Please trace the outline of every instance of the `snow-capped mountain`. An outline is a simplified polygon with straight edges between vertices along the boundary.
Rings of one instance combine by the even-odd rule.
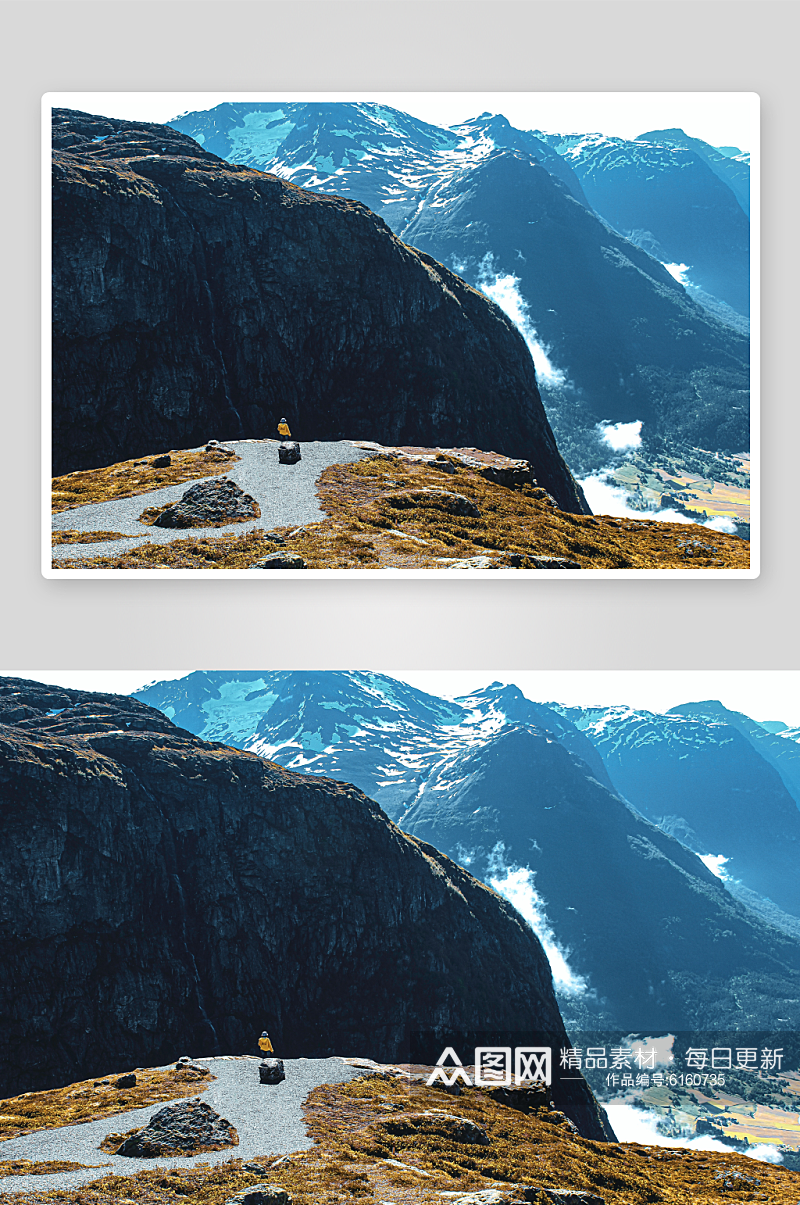
[[[700,139],[688,136],[681,128],[648,131],[639,135],[636,141],[642,141],[685,148],[691,150],[707,163],[711,170],[730,187],[748,217],[750,213],[750,153],[741,151],[738,147],[714,147]]]
[[[542,137],[570,164],[581,183],[590,205],[617,231],[669,267],[677,278],[728,304],[738,314],[749,315],[750,226],[748,216],[730,182],[722,177],[716,163],[728,166],[730,161],[717,154],[715,164],[709,161],[715,149],[684,135],[682,144],[668,139],[682,135],[683,131],[666,131],[663,141],[656,132],[632,141],[598,134]]]
[[[597,173],[591,137],[578,155],[579,140],[515,129],[503,116],[486,113],[448,128],[430,125],[400,111],[372,103],[296,104],[226,103],[208,111],[185,114],[168,123],[222,157],[282,176],[305,188],[359,199],[382,217],[403,241],[427,252],[499,303],[523,332],[536,364],[541,393],[562,450],[575,472],[607,462],[608,454],[595,428],[598,422],[644,421],[644,438],[652,434],[714,450],[742,450],[749,445],[749,354],[742,318],[728,316],[725,300],[711,299],[714,316],[696,302],[718,287],[738,306],[747,295],[741,278],[743,248],[747,247],[747,220],[732,190],[692,148],[634,143],[643,163],[632,172],[621,171],[621,161]],[[616,213],[620,227],[585,193],[581,171],[599,194],[628,192],[631,203]],[[672,226],[652,208],[663,192],[676,211]],[[663,179],[644,167],[651,157],[664,166]],[[683,269],[701,293],[683,288]]]
[[[353,672],[198,672],[178,681],[153,684],[135,695],[196,735],[256,752],[304,773],[345,779],[371,794],[404,831],[433,844],[511,900],[535,930],[547,949],[563,1012],[571,1024],[600,1023],[625,1027],[715,1025],[743,1028],[800,1019],[800,946],[785,927],[777,928],[733,896],[713,861],[640,813],[611,786],[609,749],[601,734],[621,732],[632,711],[585,713],[528,701],[517,688],[499,683],[453,700],[440,699],[380,674]],[[738,812],[738,822],[752,830],[761,824],[761,801],[754,784],[772,785],[764,804],[769,817],[781,809],[779,777],[734,729],[711,722],[718,758],[733,750],[739,785],[748,785],[748,806]],[[669,739],[682,721],[702,731],[704,723],[665,716],[667,740],[652,723],[642,742],[654,755],[653,775],[663,772],[656,753],[662,748],[664,771],[692,745]]]
[[[368,102],[314,104],[291,102],[282,104],[225,103],[210,110],[185,114],[167,123],[196,139],[207,150],[228,160],[279,175],[305,188],[359,199],[386,220],[397,234],[416,212],[429,189],[483,161],[498,147],[525,150],[565,182],[574,196],[585,203],[582,189],[572,169],[546,143],[529,132],[515,130],[504,117],[487,114],[452,128],[435,126],[393,108]]]
[[[768,751],[778,741],[778,752],[786,752],[786,769],[797,771],[797,747],[761,730],[761,737],[749,736],[723,714],[716,718],[713,704],[688,704],[662,715],[620,707],[593,710],[565,709],[564,713],[589,739],[602,758],[615,789],[641,813],[695,851],[734,889],[737,882],[795,917],[800,917],[800,881],[797,870],[800,853],[800,810]],[[754,726],[745,716],[739,720]]]

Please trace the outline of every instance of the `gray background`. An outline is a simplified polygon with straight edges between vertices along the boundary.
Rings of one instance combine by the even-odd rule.
[[[798,668],[798,544],[795,519],[799,427],[795,369],[798,348],[796,3],[667,0],[464,3],[460,0],[261,3],[119,2],[28,2],[0,4],[0,34],[8,47],[2,75],[2,320],[3,408],[1,662],[51,667],[355,668],[388,663],[398,668]],[[41,94],[55,90],[349,89],[607,91],[625,90],[756,91],[762,100],[762,406],[762,576],[755,581],[672,580],[444,581],[281,580],[44,580],[40,574],[39,127]]]

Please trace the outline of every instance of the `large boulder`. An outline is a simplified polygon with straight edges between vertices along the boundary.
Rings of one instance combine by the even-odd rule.
[[[299,442],[291,441],[280,443],[278,450],[279,454],[279,464],[294,464],[302,460]]]
[[[224,477],[200,481],[187,490],[179,500],[163,509],[154,519],[152,525],[165,528],[202,528],[248,521],[260,517],[261,512],[258,503],[232,480]]]
[[[230,1122],[223,1118],[206,1103],[196,1099],[177,1101],[166,1106],[153,1115],[145,1127],[125,1140],[115,1153],[119,1155],[145,1158],[183,1154],[191,1154],[239,1145],[238,1134]]]

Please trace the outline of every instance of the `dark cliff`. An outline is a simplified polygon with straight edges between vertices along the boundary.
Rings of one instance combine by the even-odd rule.
[[[399,241],[381,219],[357,201],[311,193],[270,175],[227,163],[172,128],[54,111],[53,243],[53,472],[59,474],[209,439],[271,436],[283,414],[299,439],[367,438],[390,444],[476,446],[531,460],[538,480],[566,510],[583,511],[586,503],[559,453],[539,397],[532,360],[521,335],[501,310],[434,260]]]
[[[0,870],[4,924],[0,938],[0,1024],[3,1034],[1,1095],[58,1084],[122,1066],[166,1061],[184,1053],[249,1050],[265,1025],[279,1052],[288,1057],[362,1053],[380,1060],[401,1057],[410,1032],[501,1031],[549,1034],[566,1042],[545,956],[535,936],[510,905],[436,850],[401,833],[369,798],[347,784],[299,775],[248,753],[201,741],[140,702],[0,678],[0,796],[4,820]],[[583,1080],[554,1087],[555,1100],[588,1137],[603,1138],[603,1121]]]

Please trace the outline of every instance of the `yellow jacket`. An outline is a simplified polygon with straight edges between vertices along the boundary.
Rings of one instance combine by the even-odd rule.
[[[278,432],[282,439],[287,439],[291,438],[291,433],[287,423],[285,421],[278,424]]]
[[[258,1043],[259,1047],[263,1052],[268,1053],[273,1052],[273,1047],[268,1035],[265,1030],[261,1036]]]

